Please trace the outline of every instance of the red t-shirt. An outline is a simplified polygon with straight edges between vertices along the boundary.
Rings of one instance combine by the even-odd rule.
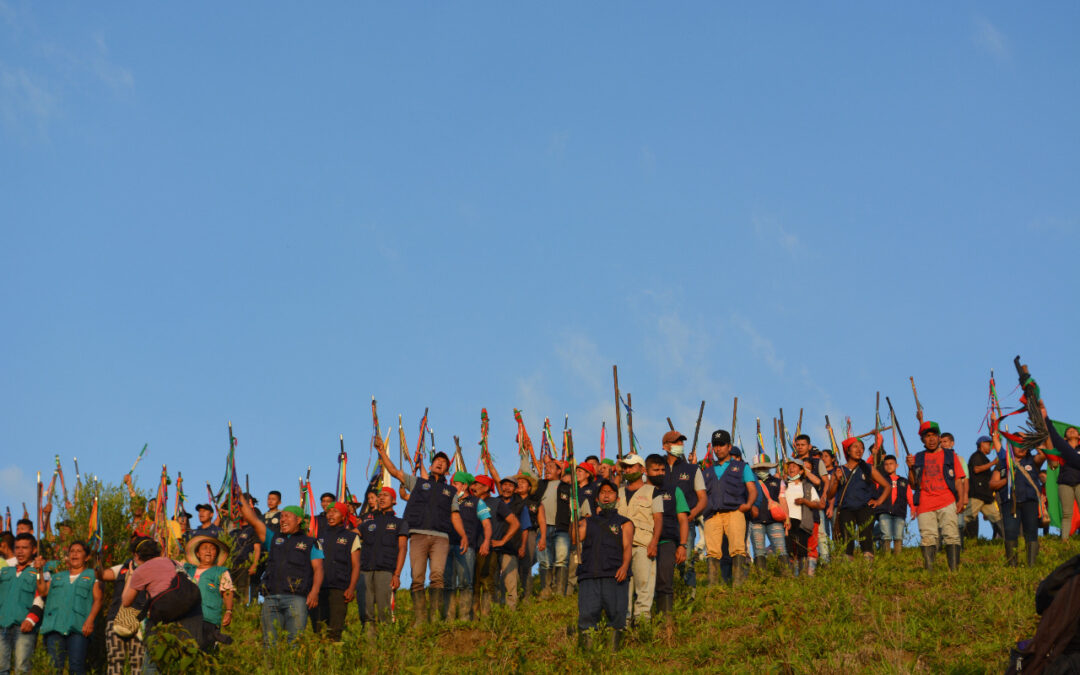
[[[924,463],[920,489],[919,504],[917,508],[917,515],[940,509],[955,503],[956,499],[948,488],[943,471],[944,451],[940,449],[935,452],[924,452]],[[954,483],[964,474],[962,463],[958,454],[954,453],[954,465],[953,469]]]

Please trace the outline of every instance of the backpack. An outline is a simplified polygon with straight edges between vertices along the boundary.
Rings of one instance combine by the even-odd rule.
[[[152,623],[156,624],[173,622],[185,617],[195,607],[201,608],[201,592],[196,584],[183,569],[178,567],[177,572],[167,589],[150,600],[148,611],[148,617]]]
[[[1033,638],[1019,642],[1015,648],[1010,650],[1008,675],[1073,672],[1080,666],[1080,565],[1080,554],[1063,563],[1042,581],[1037,588],[1035,598],[1036,611],[1041,617]]]

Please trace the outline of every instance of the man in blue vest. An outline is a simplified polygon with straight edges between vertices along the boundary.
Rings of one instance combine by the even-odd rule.
[[[319,548],[317,540],[307,535],[303,526],[304,512],[299,506],[288,506],[280,511],[280,532],[275,534],[254,511],[248,500],[241,500],[243,517],[254,529],[259,540],[263,542],[268,554],[267,565],[263,580],[262,626],[264,645],[268,647],[277,639],[279,630],[283,630],[291,643],[306,626],[309,611],[318,605],[319,593],[323,580],[323,553]]]
[[[667,462],[664,489],[670,491],[677,487],[682,493],[689,509],[688,517],[688,532],[686,540],[686,561],[678,565],[686,585],[690,590],[691,599],[696,595],[696,573],[694,563],[694,554],[699,521],[707,503],[703,472],[697,464],[688,462],[685,458],[685,445],[686,437],[678,431],[669,431],[662,437],[662,445]]]
[[[460,516],[456,490],[445,478],[451,463],[445,453],[437,452],[432,460],[428,478],[407,474],[393,464],[381,440],[375,437],[374,444],[386,470],[406,487],[410,496],[403,515],[410,528],[409,550],[412,580],[410,590],[412,596],[415,624],[427,622],[429,607],[438,615],[443,597],[444,575],[449,549],[449,534],[452,528],[461,537],[460,550],[463,554],[470,545]],[[430,600],[425,594],[424,581],[430,566]]]
[[[406,557],[409,533],[408,523],[394,514],[396,492],[392,487],[384,486],[378,493],[377,499],[378,509],[360,524],[362,543],[360,555],[360,565],[365,582],[366,597],[360,600],[366,603],[366,628],[369,634],[374,631],[374,623],[388,623],[391,619],[391,598],[400,585],[400,576]]]
[[[723,556],[723,543],[725,539],[733,564],[732,584],[739,587],[748,576],[750,561],[746,551],[746,513],[750,512],[757,495],[754,475],[747,463],[731,456],[732,446],[730,434],[725,429],[712,432],[711,447],[714,459],[712,467],[705,470],[706,499],[704,530],[709,561],[709,583],[715,585],[720,561]]]
[[[328,636],[332,642],[340,644],[347,612],[347,604],[355,599],[355,590],[360,574],[360,538],[343,524],[349,513],[348,506],[342,502],[335,502],[325,513],[326,525],[318,529],[319,543],[324,555],[324,580],[320,589],[319,604],[315,612],[314,629],[318,633],[324,624],[328,626]]]
[[[7,673],[13,657],[15,662],[14,673],[29,672],[31,659],[37,640],[42,608],[40,600],[35,612],[35,602],[40,571],[31,564],[37,553],[37,544],[33,534],[21,533],[15,536],[14,547],[15,565],[0,568],[0,672]]]
[[[602,479],[599,483],[597,494],[597,514],[579,521],[577,536],[582,543],[581,561],[576,572],[579,587],[578,600],[579,617],[578,622],[579,646],[586,647],[591,637],[587,632],[596,629],[603,614],[613,630],[612,647],[618,649],[626,622],[629,599],[629,573],[631,561],[634,526],[629,519],[619,515],[616,504],[618,494],[616,486],[610,480]]]

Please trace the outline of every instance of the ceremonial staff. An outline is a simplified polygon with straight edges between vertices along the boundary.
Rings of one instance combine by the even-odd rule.
[[[890,411],[890,415],[892,419],[892,427],[899,433],[901,441],[906,457],[910,454],[901,428],[899,427],[897,418],[893,407],[890,398],[886,395],[886,401]]]
[[[580,510],[578,498],[578,482],[576,476],[576,464],[573,447],[572,430],[568,429],[565,433],[567,445],[568,460],[570,464],[570,471],[572,490],[571,515],[572,515],[572,536],[576,546],[577,558],[580,562],[582,553],[582,543],[579,536],[578,527],[580,516]]]
[[[131,468],[127,474],[128,476],[132,475],[137,465],[141,460],[148,447],[148,444],[144,444]]]
[[[635,454],[636,450],[634,440],[634,436],[632,428],[632,408],[631,395],[628,391],[626,398],[627,421],[628,435],[628,441],[630,449],[630,454]],[[576,480],[576,476],[571,478]]]
[[[920,422],[922,422],[923,414],[923,408],[920,404],[913,376],[909,377],[913,394],[917,409],[917,416]]]
[[[732,442],[734,443],[736,436],[737,414],[738,398],[736,395],[734,398],[732,423],[731,434]]]
[[[623,448],[621,430],[621,398],[619,388],[617,370],[617,365],[613,365],[614,390],[615,398],[615,406],[617,426],[617,440],[618,448],[617,459],[621,461],[623,454]]]
[[[692,463],[696,463],[696,446],[698,441],[700,428],[702,420],[703,412],[705,405],[705,401],[702,399],[699,409],[699,415],[698,415],[693,436],[692,447],[690,455],[690,460]]]

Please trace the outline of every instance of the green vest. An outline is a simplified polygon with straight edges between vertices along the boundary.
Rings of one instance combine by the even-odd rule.
[[[90,569],[84,569],[74,581],[70,581],[70,571],[64,570],[52,574],[41,630],[41,633],[58,632],[64,635],[68,635],[74,632],[81,632],[83,625],[89,616],[93,603],[93,588],[95,581],[95,572]]]
[[[213,566],[203,571],[199,577],[197,584],[201,594],[203,620],[220,627],[223,615],[223,598],[220,586],[220,580],[227,568],[219,566]],[[197,567],[187,562],[184,567],[189,576],[194,578]]]
[[[35,596],[38,577],[37,572],[32,566],[28,565],[20,575],[16,576],[16,568],[11,566],[0,568],[0,627],[18,626],[26,619],[31,607]]]

